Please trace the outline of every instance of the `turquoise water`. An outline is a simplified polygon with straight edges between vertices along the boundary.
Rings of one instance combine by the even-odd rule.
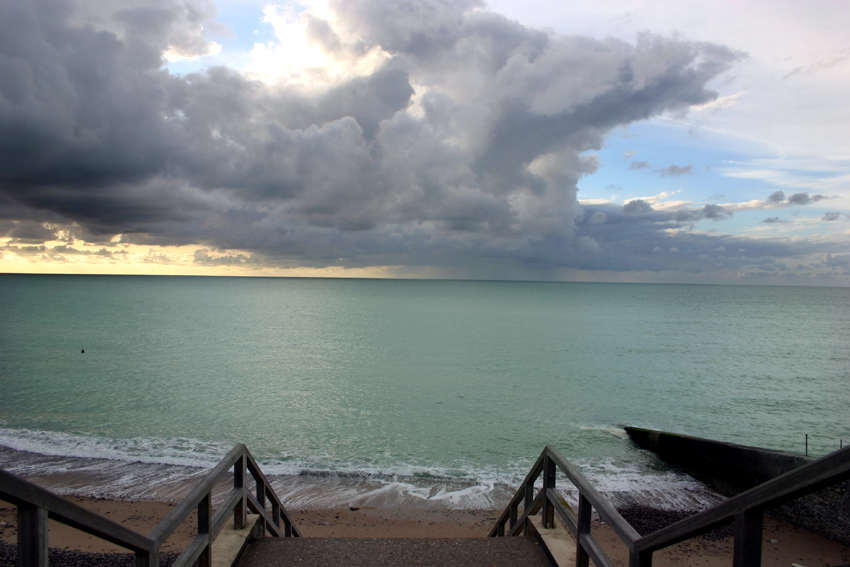
[[[425,499],[447,494],[460,506],[484,505],[518,482],[546,443],[554,444],[611,492],[637,492],[653,482],[660,490],[672,483],[690,491],[694,487],[624,440],[622,424],[655,428],[802,453],[807,433],[810,454],[825,454],[850,438],[850,289],[773,287],[443,281],[0,275],[0,446],[53,457],[57,467],[69,467],[68,459],[107,458],[112,462],[211,467],[235,442],[245,442],[270,473],[300,486],[292,495],[307,504],[318,498],[310,486],[332,483],[341,500],[376,490]],[[27,467],[18,452],[2,465]]]

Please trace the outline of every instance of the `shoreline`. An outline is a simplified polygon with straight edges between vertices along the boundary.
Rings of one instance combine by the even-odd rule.
[[[365,507],[352,509],[348,508],[287,510],[305,537],[382,538],[455,538],[486,537],[502,510],[411,509]],[[850,562],[850,548],[766,516],[764,529],[763,566],[788,567],[795,563],[805,567],[837,565]],[[733,539],[728,531],[702,536],[655,553],[653,562],[655,566],[691,565],[697,557],[701,565],[712,567],[729,566],[731,562]],[[79,504],[141,533],[147,533],[172,510],[176,503],[148,501],[124,501],[78,497],[67,497]],[[126,554],[127,550],[50,520],[49,546],[67,558],[77,552],[95,554],[88,558],[98,564],[115,564],[115,556],[106,554]],[[679,519],[680,515],[645,507],[630,507],[623,515],[643,533],[648,533]],[[626,548],[609,527],[597,520],[594,524],[593,534],[616,564],[626,565]],[[13,505],[0,500],[0,540],[13,546],[16,541],[16,513]],[[179,553],[194,535],[195,526],[191,516],[160,549],[167,553]]]
[[[418,477],[414,475],[329,474],[281,474],[264,470],[267,480],[281,499],[294,509],[334,509],[352,507],[390,509],[453,510],[482,510],[503,509],[514,495],[515,485],[491,479],[461,479]],[[92,456],[64,456],[60,454],[46,454],[0,445],[0,467],[64,496],[74,496],[126,501],[180,501],[213,467],[163,463]],[[617,507],[645,506],[669,510],[700,510],[718,503],[722,497],[690,477],[668,469],[659,474],[637,470],[624,470],[621,479],[615,475],[596,480],[600,491]],[[229,493],[229,481],[224,480],[213,490],[213,506]],[[577,506],[577,493],[567,484],[560,489],[567,501]]]

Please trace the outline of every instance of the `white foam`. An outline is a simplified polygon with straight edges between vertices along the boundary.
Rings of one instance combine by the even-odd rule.
[[[47,431],[35,431],[24,429],[4,429],[0,430],[0,445],[20,451],[52,456],[105,459],[147,463],[166,464],[192,467],[211,468],[232,448],[216,442],[208,442],[186,438],[150,438],[140,437],[124,440],[119,440],[67,433]]]
[[[120,499],[177,500],[232,448],[219,443],[183,438],[164,439],[142,438],[116,440],[74,434],[1,428],[0,445],[25,453],[7,454],[0,466],[27,477],[36,477],[55,491],[66,494],[92,495]],[[387,507],[433,507],[475,509],[501,508],[506,505],[530,467],[531,459],[508,463],[503,469],[466,463],[454,463],[450,466],[427,466],[398,463],[382,467],[346,463],[327,455],[297,460],[288,454],[276,459],[260,459],[261,467],[278,493],[291,505],[303,508],[333,507],[353,505]],[[666,509],[685,510],[701,509],[716,502],[718,497],[692,478],[650,464],[638,458],[630,462],[611,459],[579,459],[574,462],[598,489],[617,505],[642,504]],[[564,480],[559,481],[559,488],[569,502],[577,498],[574,488]]]

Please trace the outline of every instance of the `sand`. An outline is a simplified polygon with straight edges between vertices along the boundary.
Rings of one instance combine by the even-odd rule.
[[[485,537],[490,530],[500,512],[483,510],[407,510],[372,508],[347,509],[330,510],[290,510],[291,516],[305,537],[406,538],[450,538]],[[795,564],[803,567],[832,566],[850,563],[850,548],[767,517],[764,531],[763,566],[790,567]],[[146,535],[174,507],[174,503],[139,501],[126,502],[88,498],[70,497],[72,501]],[[732,538],[728,536],[717,540],[698,538],[655,553],[653,562],[656,567],[679,565],[712,567],[731,564]],[[49,543],[51,547],[92,552],[120,552],[122,548],[51,521]],[[613,560],[620,565],[627,565],[626,548],[607,526],[596,523],[593,529],[594,534]],[[0,539],[13,544],[17,540],[15,506],[0,501]],[[189,518],[162,547],[163,551],[181,551],[194,534],[194,518]]]

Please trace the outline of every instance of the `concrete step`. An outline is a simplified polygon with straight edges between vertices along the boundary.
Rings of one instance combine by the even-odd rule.
[[[250,542],[238,567],[288,567],[292,566],[311,567],[375,567],[411,565],[416,566],[464,567],[550,567],[546,554],[536,538],[530,537],[514,537],[510,538],[398,538],[387,539],[367,538],[262,538]]]

